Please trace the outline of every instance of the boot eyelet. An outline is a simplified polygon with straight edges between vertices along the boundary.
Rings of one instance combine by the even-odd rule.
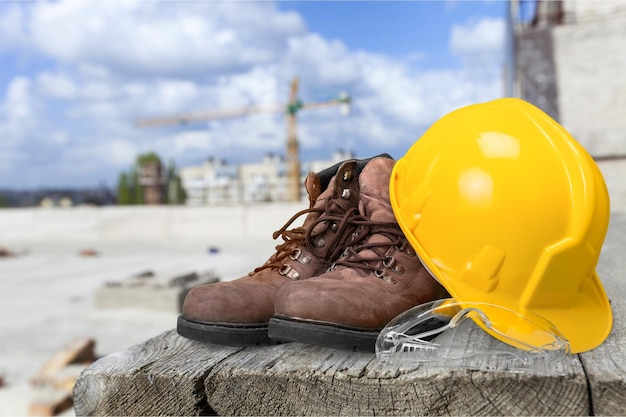
[[[351,193],[349,189],[343,189],[342,191],[341,198],[348,200],[351,198]]]
[[[344,257],[349,255],[349,248],[346,248],[343,252],[341,256]]]
[[[394,266],[396,262],[394,257],[390,256],[387,256],[383,262],[383,266],[386,268],[390,269]]]
[[[405,239],[394,247],[399,251],[403,251],[407,253],[407,254],[412,257],[417,255],[416,254],[414,250],[410,244]]]
[[[338,229],[338,224],[334,222],[332,223],[331,224],[330,229],[331,231],[336,233]]]
[[[401,241],[395,245],[395,248],[399,251],[404,251],[407,247],[407,241],[403,240]]]
[[[311,263],[311,258],[305,255],[299,259],[299,262],[305,265],[307,265]]]
[[[405,272],[405,268],[401,265],[399,264],[393,268],[394,272],[395,272],[400,275],[404,273]]]
[[[298,260],[302,253],[301,249],[297,248],[296,249],[295,248],[290,256],[290,259],[294,260]]]
[[[278,271],[279,275],[286,276],[293,280],[299,280],[301,276],[299,272],[294,269],[290,266],[286,264],[284,264]]]
[[[325,246],[326,244],[325,238],[319,237],[313,241],[314,246],[321,248]]]
[[[378,269],[374,271],[374,276],[378,278],[384,278],[385,276],[385,274],[383,270],[382,269]]]
[[[385,276],[383,277],[384,281],[385,281],[391,284],[396,284],[397,282],[397,280],[392,277],[388,276]]]

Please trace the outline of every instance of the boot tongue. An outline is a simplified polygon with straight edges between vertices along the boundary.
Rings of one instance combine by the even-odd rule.
[[[390,203],[389,188],[390,177],[395,161],[388,158],[375,158],[365,166],[359,177],[360,195],[359,209],[360,213],[373,222],[396,222],[394,214]]]
[[[397,224],[390,202],[389,193],[389,184],[391,174],[395,161],[388,157],[375,157],[368,162],[358,176],[358,206],[360,217],[366,218],[365,225],[366,230],[369,222]],[[389,235],[394,236],[394,232],[388,233],[393,226],[383,224],[379,226],[374,225],[368,232],[362,229],[361,233],[367,233],[366,237],[352,248],[358,252],[338,260],[339,268],[347,268],[364,277],[372,273],[370,267],[377,267],[388,250],[392,239]],[[358,263],[367,264],[368,268],[353,267]]]
[[[374,222],[397,223],[390,203],[389,192],[389,184],[391,174],[395,161],[388,158],[376,158],[369,162],[362,171],[359,178],[360,192],[360,196],[359,209],[360,213],[370,221]],[[374,232],[366,238],[366,244],[382,244],[379,247],[364,249],[359,252],[359,256],[363,258],[373,258],[384,256],[389,247],[385,245],[390,242],[390,238],[382,234]],[[369,273],[366,269],[359,272],[364,276]]]
[[[308,195],[309,203],[309,208],[313,207],[316,201],[322,192],[322,187],[319,175],[311,171],[307,176],[305,180],[305,187]]]
[[[341,216],[351,208],[358,206],[359,197],[356,174],[356,162],[352,160],[343,162],[337,170],[336,175],[331,178],[326,189],[321,193],[313,205],[313,207],[325,209],[327,213]],[[326,230],[330,225],[322,222],[315,225],[311,232],[311,236],[316,236]],[[311,213],[305,221],[305,226],[316,220],[324,214],[321,213]],[[320,179],[318,175],[318,184]]]
[[[328,200],[331,199],[335,189],[335,178],[333,177],[330,181],[326,189],[315,197],[315,199],[312,199],[312,193],[307,189],[309,193],[310,207],[320,208],[324,208],[328,204]],[[314,213],[310,213],[306,218],[303,227],[307,228],[320,217],[323,213],[316,212]],[[312,235],[315,236],[325,229],[325,225],[319,222],[312,231]],[[315,174],[311,173],[310,176],[314,174],[318,184],[319,184],[319,177]]]

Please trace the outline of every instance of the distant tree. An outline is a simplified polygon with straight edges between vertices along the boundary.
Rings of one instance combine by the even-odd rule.
[[[132,204],[144,204],[143,197],[143,190],[139,182],[139,171],[134,167],[131,171],[130,178],[131,178],[130,187],[132,191]]]
[[[137,156],[135,164],[128,172],[122,172],[119,177],[117,188],[117,200],[119,205],[138,204],[144,204],[144,192],[143,188],[139,182],[139,177],[142,167],[148,164],[156,164],[160,166],[162,163],[160,158],[155,152],[149,152]],[[165,177],[165,204],[184,204],[186,200],[186,192],[182,186],[182,182],[175,165],[173,161],[169,161]]]
[[[170,189],[174,188],[173,189],[173,193],[175,197],[169,204],[185,204],[187,198],[187,194],[182,184],[182,181],[179,175],[176,175],[170,183]]]
[[[128,205],[133,203],[133,192],[130,185],[128,176],[126,173],[122,172],[119,177],[117,188],[117,205]]]
[[[140,167],[150,163],[155,163],[159,165],[161,165],[161,160],[159,156],[155,153],[153,152],[148,152],[150,153],[141,154],[137,157],[136,161],[136,165]]]
[[[138,173],[135,168],[131,168],[128,172],[122,172],[119,177],[117,187],[117,205],[130,205],[143,204],[143,192],[138,179]]]
[[[8,202],[6,198],[3,194],[0,194],[0,208],[7,207],[9,206]]]
[[[174,162],[170,161],[167,168],[167,181],[166,204],[184,204],[187,198],[185,189],[183,188],[181,179],[177,172],[177,170]]]

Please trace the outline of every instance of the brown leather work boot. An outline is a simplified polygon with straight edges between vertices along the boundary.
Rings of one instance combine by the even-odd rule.
[[[359,215],[351,220],[357,227],[352,244],[325,274],[300,282],[291,282],[283,286],[276,297],[275,313],[270,322],[269,336],[279,341],[295,341],[350,350],[373,351],[378,332],[395,316],[417,305],[441,298],[449,297],[447,291],[432,277],[421,263],[396,222],[389,199],[389,181],[394,161],[387,159],[371,160],[359,177],[360,192]]]
[[[276,251],[265,263],[246,276],[230,281],[203,285],[193,288],[186,296],[181,314],[178,319],[177,330],[181,336],[201,341],[234,346],[249,346],[274,343],[267,335],[269,319],[273,315],[276,292],[285,284],[319,275],[328,269],[346,247],[356,227],[347,220],[358,214],[358,203],[359,199],[358,180],[359,171],[372,159],[344,161],[319,173],[310,173],[305,180],[305,186],[309,196],[309,208],[296,213],[282,228],[274,233],[273,238],[283,237],[284,242],[276,247]],[[303,226],[290,230],[286,230],[297,218],[306,214]]]

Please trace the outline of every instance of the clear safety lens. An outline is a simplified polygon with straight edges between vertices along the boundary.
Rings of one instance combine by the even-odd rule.
[[[417,306],[397,316],[380,332],[376,344],[376,354],[379,361],[395,363],[405,362],[412,363],[438,362],[448,367],[462,367],[483,370],[500,370],[516,372],[535,371],[565,372],[570,351],[569,342],[554,325],[544,318],[527,310],[516,311],[492,304],[479,302],[457,302],[452,299],[443,299]],[[471,328],[462,340],[457,340],[445,330],[475,324],[496,339],[487,338],[479,343],[468,340],[467,334],[472,335]],[[483,331],[475,334],[474,339],[481,338]]]

